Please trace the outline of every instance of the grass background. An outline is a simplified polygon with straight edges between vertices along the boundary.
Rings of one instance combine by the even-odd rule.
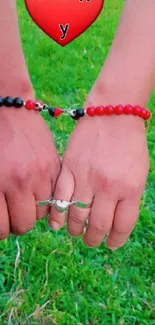
[[[151,126],[147,134],[151,161],[151,168],[141,206],[139,221],[128,243],[121,249],[113,253],[107,249],[103,243],[100,248],[92,249],[87,248],[80,239],[73,239],[67,233],[65,228],[58,233],[53,233],[48,227],[46,220],[37,222],[35,229],[23,237],[12,236],[7,240],[0,242],[0,325],[10,324],[77,325],[155,325],[155,200],[154,196],[155,182],[155,119],[153,116]],[[122,0],[110,0],[106,1],[104,10],[93,26],[79,38],[63,49],[53,42],[36,27],[29,17],[25,9],[23,0],[18,0],[18,8],[20,28],[24,51],[34,87],[36,91],[37,97],[60,106],[81,106],[88,92],[96,78],[106,56],[113,38],[123,4]],[[56,123],[45,117],[48,124],[54,135],[59,153],[63,154],[69,136],[74,126],[73,121],[60,118]],[[153,94],[149,103],[149,109],[155,107],[155,94]]]

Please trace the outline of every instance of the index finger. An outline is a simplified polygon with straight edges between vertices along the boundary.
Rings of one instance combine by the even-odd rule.
[[[56,200],[71,202],[70,201],[74,191],[74,178],[72,172],[65,166],[63,166],[56,185],[53,198]],[[65,220],[66,212],[63,212],[61,213],[56,210],[55,206],[52,206],[50,210],[49,221],[49,225],[52,229],[57,231],[58,230],[64,225]]]

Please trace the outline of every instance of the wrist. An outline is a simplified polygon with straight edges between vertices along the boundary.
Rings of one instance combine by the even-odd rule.
[[[4,97],[11,96],[15,98],[17,97],[21,97],[25,102],[28,99],[33,99],[35,98],[35,94],[30,80],[27,78],[16,78],[18,77],[12,78],[12,77],[10,78],[1,76],[0,79],[0,96]]]
[[[8,87],[0,87],[0,113],[1,111],[0,120],[1,122],[5,117],[9,117],[14,119],[23,118],[25,119],[26,116],[32,116],[26,108],[25,110],[24,103],[28,100],[35,100],[35,94],[30,82],[28,82],[25,80],[20,82],[16,80],[15,84]],[[18,101],[17,99],[19,106],[17,104],[17,106],[13,104],[7,105],[7,103],[2,105],[2,101],[6,99],[8,97],[13,100],[12,101],[16,98],[20,99]]]
[[[91,125],[91,130],[96,129],[96,130],[99,136],[101,132],[107,130],[108,134],[117,139],[125,138],[129,136],[133,137],[133,142],[136,138],[138,134],[143,136],[146,132],[145,124],[143,119],[133,115],[127,115],[123,114],[118,116],[114,114],[110,116],[105,115],[103,116],[95,116],[91,117],[86,115],[83,119],[82,117],[78,123],[84,126],[82,127],[86,128],[88,124],[90,128]],[[133,144],[134,146],[134,141]]]
[[[127,77],[120,73],[117,77],[113,71],[107,71],[103,69],[95,83],[92,88],[86,100],[87,104],[94,106],[95,105],[116,105],[120,104],[125,105],[138,105],[146,108],[150,95],[149,89],[142,87],[138,84],[136,86],[136,81],[127,79]]]
[[[111,105],[114,107],[121,105],[121,106],[132,105],[134,113],[127,114],[106,114],[102,114],[105,116],[94,116],[93,119],[102,121],[98,123],[102,126],[106,124],[108,125],[112,125],[112,127],[119,128],[123,125],[128,129],[130,129],[132,124],[132,130],[137,128],[143,132],[145,129],[145,124],[147,129],[149,122],[142,118],[141,111],[138,117],[134,110],[134,106],[140,106],[142,110],[149,111],[142,108],[146,106],[147,102],[142,96],[138,96],[136,91],[129,92],[126,86],[122,85],[115,84],[109,81],[105,81],[98,78],[96,82],[90,92],[84,104],[84,108],[90,107],[105,106]],[[112,115],[108,117],[107,115]]]

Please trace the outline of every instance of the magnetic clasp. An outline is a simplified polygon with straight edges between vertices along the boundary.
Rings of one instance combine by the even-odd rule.
[[[64,113],[64,110],[60,109],[61,108],[48,107],[49,114],[53,117],[56,118],[60,116],[60,115]]]
[[[63,114],[64,112],[65,111],[60,108],[55,108],[54,117],[56,118]]]

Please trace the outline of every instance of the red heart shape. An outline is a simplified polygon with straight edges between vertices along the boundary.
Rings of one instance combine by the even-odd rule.
[[[82,34],[98,17],[102,9],[105,0],[25,0],[26,7],[30,15],[36,24],[49,36],[55,41],[62,46],[66,45]]]

